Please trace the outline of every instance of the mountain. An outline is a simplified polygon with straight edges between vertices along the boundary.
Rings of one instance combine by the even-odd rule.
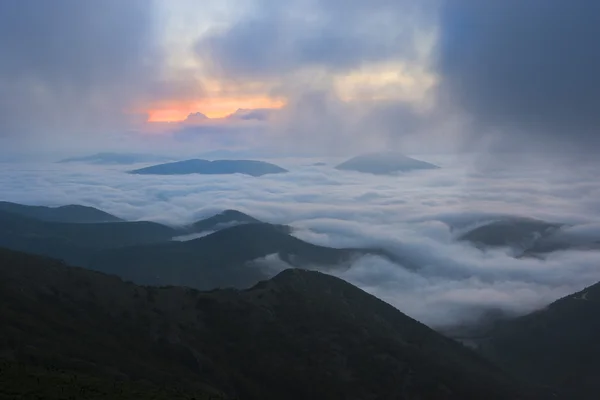
[[[246,223],[258,223],[262,222],[255,218],[236,210],[226,210],[213,216],[194,223],[188,228],[194,232],[215,231],[224,228]]]
[[[550,386],[564,392],[565,398],[586,400],[597,399],[600,392],[600,340],[600,282],[579,292],[565,297],[538,311],[519,318],[499,322],[479,340],[479,352],[505,369],[536,383]]]
[[[571,227],[564,224],[548,222],[529,218],[513,217],[503,217],[486,223],[459,235],[458,240],[469,242],[482,249],[490,247],[507,247],[512,248],[518,258],[527,257],[535,257],[539,258],[546,253],[568,250],[600,250],[600,241],[597,234],[593,235],[579,234],[577,227]]]
[[[0,249],[0,358],[21,366],[21,373],[12,373],[12,399],[28,393],[35,397],[42,390],[57,394],[67,386],[54,375],[60,374],[81,390],[75,398],[102,398],[97,394],[141,385],[149,392],[169,389],[181,399],[206,398],[211,391],[214,398],[233,397],[246,400],[363,399],[468,399],[513,400],[530,398],[523,388],[476,354],[408,317],[386,303],[339,279],[316,272],[288,270],[247,290],[219,290],[205,292],[179,287],[144,287],[126,283],[115,277],[64,265],[58,261]],[[29,378],[25,368],[38,368],[43,378]],[[89,386],[78,383],[81,375],[96,383]],[[131,398],[143,398],[139,392]]]
[[[220,230],[198,239],[182,242],[173,242],[108,249],[94,254],[87,266],[98,271],[116,274],[124,278],[140,284],[159,285],[184,285],[204,290],[220,287],[246,288],[273,275],[273,271],[268,266],[253,261],[272,255],[277,255],[282,261],[299,268],[347,268],[352,261],[366,254],[377,254],[377,250],[347,249],[337,249],[310,244],[290,235],[288,227],[263,223],[247,223]],[[280,264],[271,268],[282,268]]]
[[[123,220],[115,216],[95,208],[78,205],[69,205],[57,207],[36,206],[24,205],[15,203],[0,201],[0,211],[8,212],[46,221],[72,223],[92,223],[115,222],[122,222]]]
[[[276,165],[266,162],[251,160],[219,160],[211,161],[200,159],[189,160],[163,164],[147,167],[129,172],[135,174],[168,175],[199,174],[233,174],[237,173],[249,175],[257,177],[268,174],[284,173],[288,171]]]
[[[137,222],[74,223],[52,222],[36,219],[8,212],[0,211],[0,238],[24,239],[42,241],[46,239],[61,241],[69,245],[96,248],[107,248],[168,241],[179,231],[157,223],[141,221]]]
[[[391,152],[383,152],[379,153],[373,153],[361,155],[350,159],[335,167],[337,170],[345,170],[384,175],[400,172],[408,172],[413,170],[434,169],[438,169],[438,166],[422,161],[411,158],[399,153]]]
[[[481,247],[512,247],[516,246],[524,249],[530,247],[537,240],[550,234],[561,227],[561,224],[551,223],[536,219],[516,217],[503,217],[496,220],[486,222],[482,225],[468,231],[459,236],[459,240],[468,241]]]
[[[16,250],[63,259],[73,264],[83,266],[88,264],[91,258],[98,250],[140,244],[167,242],[179,233],[175,229],[162,225],[150,222],[82,223],[66,223],[50,222],[27,217],[21,215],[0,211],[0,246]]]
[[[124,165],[140,163],[161,162],[172,160],[172,158],[150,154],[130,153],[115,153],[106,152],[102,153],[99,153],[87,156],[67,158],[59,161],[59,163],[64,163],[81,162],[86,163],[107,165],[111,164],[120,165]]]
[[[12,249],[61,259],[71,264],[115,274],[140,284],[169,285],[185,285],[203,289],[212,289],[216,287],[233,287],[246,288],[273,275],[284,263],[301,268],[347,268],[353,260],[366,254],[372,254],[395,259],[384,251],[375,249],[338,249],[313,245],[292,236],[290,227],[259,222],[248,215],[233,210],[229,210],[213,217],[200,221],[191,227],[174,228],[152,222],[84,223],[66,223],[48,222],[0,211],[0,246]],[[200,231],[208,227],[219,230],[202,238],[186,241],[176,241],[171,239]],[[280,260],[275,264],[255,261],[276,254]],[[247,222],[240,225],[234,223],[240,219]]]

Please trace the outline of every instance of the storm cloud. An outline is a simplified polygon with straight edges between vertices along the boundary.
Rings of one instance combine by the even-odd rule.
[[[79,133],[92,131],[99,135],[128,123],[134,116],[135,101],[146,95],[163,90],[153,79],[160,71],[159,57],[155,47],[155,31],[152,0],[93,0],[89,1],[67,0],[46,1],[42,0],[7,0],[0,2],[0,95],[0,138],[9,138],[27,145],[33,145],[35,135],[37,140],[44,139],[46,144],[63,139],[74,140]]]
[[[482,134],[489,134],[499,149],[515,151],[521,149],[530,152],[545,150],[576,151],[597,151],[600,144],[600,51],[596,40],[600,35],[600,3],[586,0],[505,0],[501,1],[449,0],[442,9],[439,31],[437,70],[441,77],[441,98],[454,104],[473,121],[471,140],[480,138]]]
[[[335,71],[347,71],[366,63],[399,58],[412,59],[417,58],[416,34],[430,25],[429,9],[434,2],[430,0],[420,1],[405,0],[401,1],[377,0],[367,2],[359,0],[342,1],[338,0],[296,0],[285,2],[275,2],[268,0],[256,0],[244,17],[227,29],[216,31],[198,41],[196,51],[202,56],[208,56],[218,71],[232,78],[249,77],[276,78],[304,68],[317,67]]]

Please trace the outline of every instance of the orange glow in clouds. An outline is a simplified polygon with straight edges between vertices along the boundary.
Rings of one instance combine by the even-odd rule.
[[[274,99],[266,97],[260,98],[214,98],[190,102],[179,102],[175,101],[162,104],[157,107],[147,111],[148,116],[148,122],[180,122],[185,120],[189,114],[199,112],[210,118],[222,118],[232,114],[239,109],[254,109],[265,108],[276,109],[284,106],[285,102],[280,99]]]

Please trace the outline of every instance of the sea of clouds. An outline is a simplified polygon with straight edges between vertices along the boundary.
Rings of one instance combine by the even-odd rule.
[[[502,215],[522,216],[572,224],[574,232],[600,237],[600,185],[594,168],[554,169],[545,164],[482,163],[478,158],[430,156],[422,159],[440,164],[443,169],[413,172],[394,176],[381,176],[334,170],[337,160],[297,159],[269,160],[289,169],[290,173],[257,178],[241,175],[221,175],[155,176],[126,174],[132,167],[77,164],[6,162],[0,167],[0,200],[39,205],[83,204],[96,207],[129,220],[149,220],[176,225],[185,224],[227,209],[236,209],[268,222],[290,224],[299,238],[315,244],[339,247],[381,247],[407,260],[407,265],[400,266],[379,257],[367,256],[358,260],[347,270],[335,274],[388,302],[407,314],[431,326],[438,327],[473,321],[488,310],[500,310],[513,314],[522,314],[542,307],[557,299],[600,281],[600,251],[566,251],[550,254],[544,259],[514,259],[508,249],[481,251],[468,244],[456,240],[458,233],[481,222]],[[275,259],[268,258],[273,274],[285,266]],[[325,161],[328,165],[314,166],[317,161]]]

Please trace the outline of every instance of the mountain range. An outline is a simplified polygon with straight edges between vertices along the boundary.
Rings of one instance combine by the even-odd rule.
[[[398,257],[377,249],[330,248],[307,243],[293,236],[291,226],[267,223],[232,209],[179,228],[143,221],[100,222],[90,217],[111,221],[110,215],[94,208],[75,206],[51,208],[0,202],[0,316],[0,400],[34,388],[46,398],[64,398],[65,393],[78,398],[123,398],[238,399],[367,399],[595,399],[600,387],[595,376],[600,372],[600,325],[596,317],[600,309],[600,283],[560,300],[539,311],[518,318],[493,315],[479,325],[445,332],[465,343],[468,347],[426,327],[384,302],[339,279],[322,273],[348,267],[354,259],[370,253],[406,265]],[[519,220],[479,234],[478,240],[492,246],[525,241],[534,233],[562,229],[562,225],[530,220]],[[208,231],[213,232],[195,240],[173,241],[174,236]]]
[[[290,226],[265,223],[239,211],[229,210],[186,226],[174,227],[146,221],[89,223],[64,221],[77,221],[80,208],[67,208],[74,213],[55,216],[58,221],[41,220],[27,215],[0,211],[0,246],[12,249],[61,259],[70,264],[114,274],[141,284],[166,285],[186,285],[201,289],[211,289],[219,287],[231,287],[246,288],[273,275],[273,271],[261,259],[270,256],[278,258],[276,269],[284,265],[310,269],[318,268],[327,269],[347,268],[352,261],[367,254],[377,255],[398,262],[399,258],[381,249],[333,248],[310,244],[293,236]],[[194,240],[179,241],[174,239],[207,231],[210,233]],[[29,208],[17,208],[21,210],[32,210]],[[95,210],[100,215],[105,215],[99,210]]]
[[[3,201],[0,201],[0,211],[7,212],[33,218],[44,221],[55,222],[78,223],[93,223],[116,222],[123,222],[124,220],[115,216],[95,208],[78,205],[69,205],[57,207],[37,206],[25,205]]]
[[[170,390],[180,398],[295,399],[499,399],[513,400],[538,398],[538,389],[522,385],[477,354],[408,317],[382,301],[339,279],[317,272],[298,270],[287,270],[246,290],[216,290],[204,292],[182,287],[144,287],[125,282],[116,277],[65,265],[59,261],[0,249],[0,357],[9,373],[20,367],[21,374],[14,373],[10,384],[14,393],[45,391],[48,398],[58,398],[68,381],[80,389],[77,398],[101,398],[98,393],[106,394],[143,387],[144,394],[158,398]]]

